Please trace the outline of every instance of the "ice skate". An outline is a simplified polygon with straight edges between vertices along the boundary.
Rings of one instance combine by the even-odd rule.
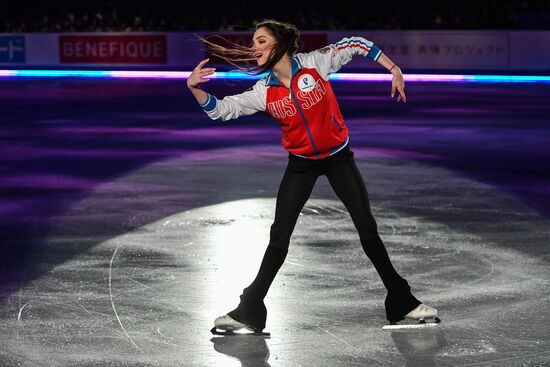
[[[397,322],[390,322],[390,324],[382,327],[383,330],[391,330],[414,329],[419,329],[429,327],[437,326],[441,321],[437,316],[437,310],[434,308],[426,305],[422,303],[413,310],[405,315],[405,319],[419,321],[415,323],[407,323],[397,324]]]
[[[219,335],[244,335],[249,334],[261,336],[270,336],[270,333],[264,332],[259,328],[254,328],[254,327],[240,322],[235,320],[228,314],[227,315],[221,316],[215,319],[215,326],[211,330],[212,334]]]
[[[263,301],[249,301],[249,298],[243,294],[240,297],[240,302],[237,308],[223,316],[216,318],[214,323],[215,325],[211,330],[212,333],[218,335],[252,334],[257,335],[268,336],[271,334],[262,332],[265,326],[267,311]],[[243,293],[248,294],[247,289]]]

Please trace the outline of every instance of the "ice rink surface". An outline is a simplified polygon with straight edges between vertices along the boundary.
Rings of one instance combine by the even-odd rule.
[[[443,84],[407,83],[407,105],[391,102],[387,83],[333,83],[350,135],[350,145],[367,185],[373,211],[394,266],[408,280],[416,297],[438,309],[443,323],[433,329],[392,332],[383,331],[385,288],[362,250],[352,220],[324,177],[320,177],[293,234],[288,256],[266,299],[270,338],[250,336],[214,337],[210,332],[214,319],[237,306],[239,293],[254,278],[269,239],[277,189],[287,161],[276,122],[261,114],[226,123],[210,121],[193,100],[182,81],[125,81],[85,79],[0,79],[0,225],[2,232],[0,255],[0,366],[550,366],[549,298],[550,294],[550,84]],[[251,82],[214,82],[208,87],[217,97],[246,90]]]

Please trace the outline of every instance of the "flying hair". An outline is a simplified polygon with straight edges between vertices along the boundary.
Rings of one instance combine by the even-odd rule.
[[[292,57],[298,50],[299,31],[294,25],[280,22],[272,19],[268,19],[256,22],[255,29],[264,28],[275,38],[276,43],[266,62],[262,67],[252,66],[250,65],[255,59],[252,53],[252,48],[235,43],[217,35],[205,38],[197,36],[205,44],[205,50],[212,55],[221,59],[234,66],[241,71],[248,74],[257,75],[272,69],[282,57],[286,54]],[[211,39],[216,39],[222,42],[212,42]]]

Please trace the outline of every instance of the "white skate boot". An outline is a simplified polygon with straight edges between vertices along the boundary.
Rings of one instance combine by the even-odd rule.
[[[232,335],[237,334],[234,332],[241,330],[248,331],[248,334],[251,334],[263,336],[270,336],[270,333],[264,332],[258,329],[254,329],[254,328],[250,326],[237,321],[227,314],[215,319],[215,326],[211,330],[212,334],[219,335]],[[247,334],[246,332],[244,333],[238,333],[241,334]]]
[[[226,315],[216,318],[214,323],[216,328],[227,331],[236,331],[245,328],[247,328],[247,325],[239,322],[230,317],[227,313]]]
[[[405,317],[410,319],[421,320],[427,318],[433,318],[437,317],[437,310],[434,308],[426,305],[422,303],[413,310],[406,315],[405,316]]]
[[[391,323],[390,325],[386,325],[382,327],[385,330],[415,329],[423,328],[428,327],[437,326],[441,321],[437,316],[437,310],[434,308],[429,306],[422,303],[413,310],[406,314],[405,317],[407,319],[414,320],[418,320],[418,323],[414,324],[403,324]],[[427,319],[432,321],[427,322]]]

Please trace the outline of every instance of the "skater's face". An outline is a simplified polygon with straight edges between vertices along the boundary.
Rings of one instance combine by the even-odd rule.
[[[266,27],[259,27],[255,32],[253,36],[253,42],[252,51],[257,63],[260,67],[265,64],[269,57],[277,42],[275,38],[269,31]]]

